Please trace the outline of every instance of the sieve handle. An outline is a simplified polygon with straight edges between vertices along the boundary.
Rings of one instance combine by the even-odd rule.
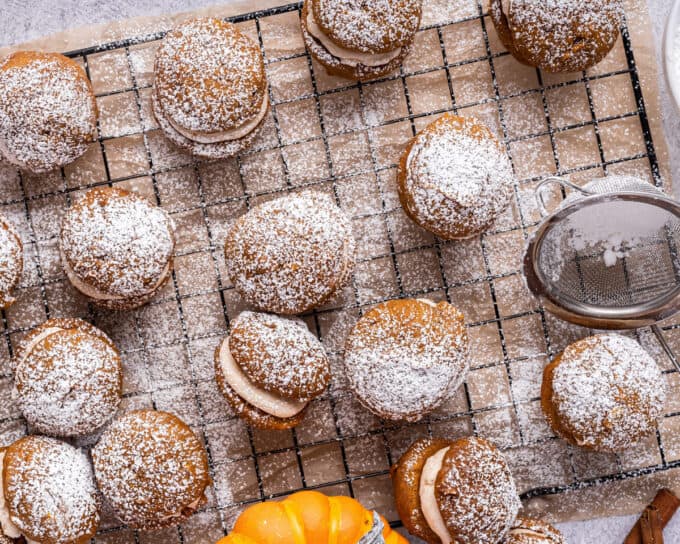
[[[664,351],[669,358],[671,362],[674,366],[676,370],[680,371],[680,364],[675,354],[668,344],[661,331],[657,324],[651,326],[651,328]]]
[[[584,189],[564,178],[556,176],[551,176],[544,179],[536,186],[535,193],[540,214],[543,218],[551,214],[547,209],[546,204],[544,188],[549,185],[554,184],[558,184],[563,187],[567,187],[580,193],[585,196],[590,196],[596,193]]]

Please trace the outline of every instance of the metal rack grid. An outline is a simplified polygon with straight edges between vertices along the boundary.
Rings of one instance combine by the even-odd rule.
[[[201,163],[169,147],[159,152],[157,134],[146,105],[150,83],[135,67],[135,53],[164,37],[159,33],[66,53],[82,63],[91,78],[100,55],[118,54],[126,60],[117,69],[129,71],[129,82],[96,92],[99,98],[133,96],[139,130],[123,134],[101,135],[91,152],[100,157],[101,179],[85,181],[67,169],[35,190],[35,180],[6,169],[1,176],[9,180],[0,191],[3,212],[20,225],[27,252],[27,272],[15,306],[2,315],[8,358],[20,336],[44,319],[66,314],[83,316],[110,333],[121,347],[136,384],[126,392],[126,406],[148,405],[173,411],[188,420],[205,440],[215,485],[207,509],[198,516],[209,530],[196,531],[192,521],[162,536],[160,542],[209,542],[227,530],[237,511],[255,501],[282,496],[304,487],[351,494],[386,513],[394,526],[400,526],[389,497],[388,469],[413,436],[473,432],[492,436],[506,448],[511,465],[520,466],[527,449],[551,444],[569,464],[564,480],[534,486],[520,480],[524,498],[563,492],[679,467],[680,460],[666,460],[661,432],[656,433],[659,461],[627,467],[621,458],[608,460],[597,474],[578,469],[575,451],[526,423],[526,407],[536,406],[537,394],[523,399],[515,387],[523,378],[513,365],[555,355],[561,348],[565,334],[584,335],[588,331],[558,326],[540,307],[508,308],[499,282],[517,279],[519,267],[498,262],[498,240],[514,236],[522,244],[538,221],[524,194],[545,173],[592,177],[596,171],[642,164],[655,184],[663,185],[626,22],[621,29],[624,64],[604,73],[583,73],[563,81],[547,82],[545,74],[535,70],[536,85],[505,93],[499,80],[499,63],[510,58],[508,52],[496,50],[490,21],[481,1],[475,1],[471,14],[422,26],[421,33],[429,32],[441,51],[441,64],[394,74],[370,83],[336,82],[327,85],[320,67],[302,50],[270,59],[263,20],[300,13],[300,2],[231,18],[255,31],[269,69],[276,63],[300,61],[309,71],[311,89],[301,95],[279,99],[270,86],[272,117],[269,130],[255,148],[228,164]],[[351,289],[335,302],[304,317],[332,354],[336,371],[342,344],[331,335],[329,322],[351,321],[363,308],[389,298],[427,295],[462,304],[456,290],[485,291],[488,312],[469,323],[471,333],[481,330],[494,332],[500,358],[473,363],[473,373],[498,372],[507,382],[507,391],[481,406],[477,396],[494,389],[494,379],[465,384],[450,407],[419,424],[396,425],[376,421],[360,410],[340,382],[312,406],[314,421],[289,433],[260,433],[240,424],[216,397],[209,370],[210,350],[221,338],[241,304],[223,272],[222,243],[225,224],[259,200],[307,186],[332,191],[341,207],[349,208],[344,182],[364,175],[374,177],[378,209],[353,213],[355,223],[381,224],[386,236],[381,250],[364,249]],[[489,106],[497,114],[499,135],[509,150],[515,169],[524,161],[514,145],[548,138],[555,169],[526,176],[515,189],[513,210],[491,231],[474,241],[456,244],[439,241],[410,226],[403,225],[390,180],[396,162],[380,158],[375,130],[406,125],[411,137],[431,115]],[[148,306],[130,314],[110,314],[84,304],[69,288],[54,258],[58,220],[47,211],[67,207],[75,193],[95,186],[114,184],[137,188],[177,215],[179,235],[184,227],[189,234],[178,247],[178,261],[201,261],[212,278],[207,283],[190,272],[176,270],[167,289]],[[598,117],[593,84],[616,77],[628,78],[636,107],[630,111]],[[602,124],[637,119],[645,146],[638,153],[609,158]],[[367,93],[380,85],[398,85],[403,91],[406,113],[371,124],[366,119]],[[450,71],[479,63],[489,66],[491,96],[467,102],[457,100],[458,82]],[[284,106],[308,101],[318,121],[319,133],[289,142],[278,114]],[[583,86],[590,118],[556,126],[550,92]],[[574,166],[564,165],[557,139],[580,129],[593,129],[597,160]],[[457,25],[480,25],[483,54],[454,61],[445,43],[446,28]],[[328,175],[298,183],[285,151],[290,147],[317,144]],[[451,105],[422,111],[410,79],[444,71]],[[513,135],[508,127],[509,101],[537,97],[546,128]],[[282,186],[251,191],[245,178],[252,157],[270,152],[282,169]],[[349,93],[357,99],[358,126],[331,130],[326,104]],[[334,142],[361,136],[369,154],[364,167],[349,171]],[[402,258],[429,255],[440,281],[413,288],[413,278]],[[153,537],[128,530],[107,518],[96,541],[154,542]],[[536,353],[517,348],[517,331],[510,324],[531,322],[539,325],[543,346]],[[9,401],[0,410],[0,434],[4,443],[27,429]],[[191,380],[168,380],[156,358],[176,356],[178,349]],[[241,186],[240,194],[213,197],[215,167],[226,179],[229,167]],[[367,288],[362,282],[380,268],[393,274],[391,287]],[[383,450],[382,460],[355,457],[358,441]],[[457,258],[480,259],[478,270],[457,274],[451,263]],[[182,174],[196,182],[188,192],[183,184],[167,190],[165,179]],[[137,151],[128,147],[114,158],[109,144],[136,137]],[[0,393],[7,398],[11,382],[9,371],[4,365],[0,369]],[[513,439],[504,439],[505,416],[495,422],[499,435],[494,437],[493,416],[508,413]],[[335,461],[334,476],[326,480],[311,463],[317,459],[323,469]],[[118,175],[121,166],[142,161],[147,167]],[[403,243],[404,227],[415,242]],[[282,490],[275,482],[295,482]],[[225,436],[234,438],[223,453]],[[509,247],[500,242],[500,253],[507,253]],[[217,426],[223,434],[213,440]],[[199,221],[188,225],[187,216]],[[83,176],[96,177],[90,169]]]

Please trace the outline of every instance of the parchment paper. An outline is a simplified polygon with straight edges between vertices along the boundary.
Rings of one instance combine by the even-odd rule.
[[[180,528],[138,535],[139,542],[214,542],[250,501],[282,495],[307,485],[329,493],[351,493],[393,521],[397,520],[387,469],[414,439],[427,433],[452,437],[475,432],[493,440],[506,451],[521,492],[567,486],[573,490],[526,500],[525,509],[558,522],[639,512],[661,485],[680,491],[677,469],[656,471],[680,458],[679,379],[669,372],[669,402],[657,436],[621,456],[594,454],[573,448],[552,436],[541,415],[538,399],[541,371],[546,362],[571,341],[592,332],[561,323],[542,311],[525,289],[518,271],[523,244],[539,219],[532,192],[539,177],[561,171],[580,184],[603,174],[602,156],[609,173],[633,173],[652,179],[621,38],[610,56],[586,74],[541,75],[504,54],[488,16],[480,19],[477,1],[426,0],[423,28],[400,76],[362,85],[330,76],[304,53],[297,10],[239,24],[242,29],[262,45],[266,58],[273,112],[254,149],[235,160],[199,163],[165,141],[148,108],[155,41],[76,57],[88,70],[99,98],[101,138],[82,159],[60,172],[41,177],[23,176],[0,164],[1,211],[18,226],[26,247],[26,269],[16,305],[5,313],[2,358],[7,361],[19,338],[46,318],[63,315],[86,317],[111,335],[124,353],[126,408],[148,406],[172,411],[187,421],[207,443],[215,480],[207,508]],[[243,304],[225,273],[221,246],[230,223],[255,203],[305,185],[332,192],[353,219],[360,249],[354,281],[337,299],[305,319],[333,357],[334,377],[330,393],[312,403],[307,420],[294,432],[267,433],[249,429],[233,415],[215,388],[211,354]],[[343,339],[364,308],[395,296],[425,296],[448,299],[465,311],[475,355],[467,383],[432,419],[417,425],[383,424],[360,407],[347,389],[341,366]],[[90,308],[71,288],[60,269],[56,240],[61,214],[82,190],[109,181],[145,194],[170,212],[178,225],[178,253],[173,280],[156,300],[136,312],[116,314]],[[519,181],[511,207],[487,235],[466,242],[442,243],[410,222],[399,207],[394,179],[396,160],[412,133],[451,108],[484,120],[507,145]],[[644,2],[626,0],[626,17],[662,180],[668,185],[668,154],[660,122],[655,57]],[[0,49],[0,56],[17,49],[71,51],[126,38],[151,35],[196,13],[139,19],[69,31],[16,47]],[[0,367],[0,445],[28,431],[11,398],[11,375],[5,362]],[[260,0],[213,7],[199,13],[224,17],[275,6],[277,1]],[[132,542],[134,536],[107,512],[98,542]],[[647,330],[638,337],[668,371],[670,367]],[[671,343],[680,338],[672,328],[666,332]],[[621,472],[626,479],[608,480]]]

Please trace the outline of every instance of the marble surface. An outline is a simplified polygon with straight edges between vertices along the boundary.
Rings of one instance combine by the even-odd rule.
[[[0,46],[17,43],[71,27],[103,22],[143,15],[150,15],[190,10],[214,4],[216,0],[0,0]],[[620,544],[635,521],[636,516],[630,516],[562,524],[560,528],[570,544]],[[680,116],[670,98],[665,81],[660,77],[661,99],[665,128],[671,153],[673,174],[677,192],[680,187],[680,157],[673,151],[680,147]],[[665,21],[674,0],[649,0],[660,67],[664,65],[661,60],[661,41],[663,37]],[[676,516],[664,533],[666,542],[680,542],[680,516]]]

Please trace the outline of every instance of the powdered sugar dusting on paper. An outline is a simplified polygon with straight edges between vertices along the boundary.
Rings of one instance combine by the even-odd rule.
[[[21,241],[18,234],[8,221],[0,216],[0,306],[4,306],[13,300],[11,290],[17,285],[22,271],[23,251]]]

